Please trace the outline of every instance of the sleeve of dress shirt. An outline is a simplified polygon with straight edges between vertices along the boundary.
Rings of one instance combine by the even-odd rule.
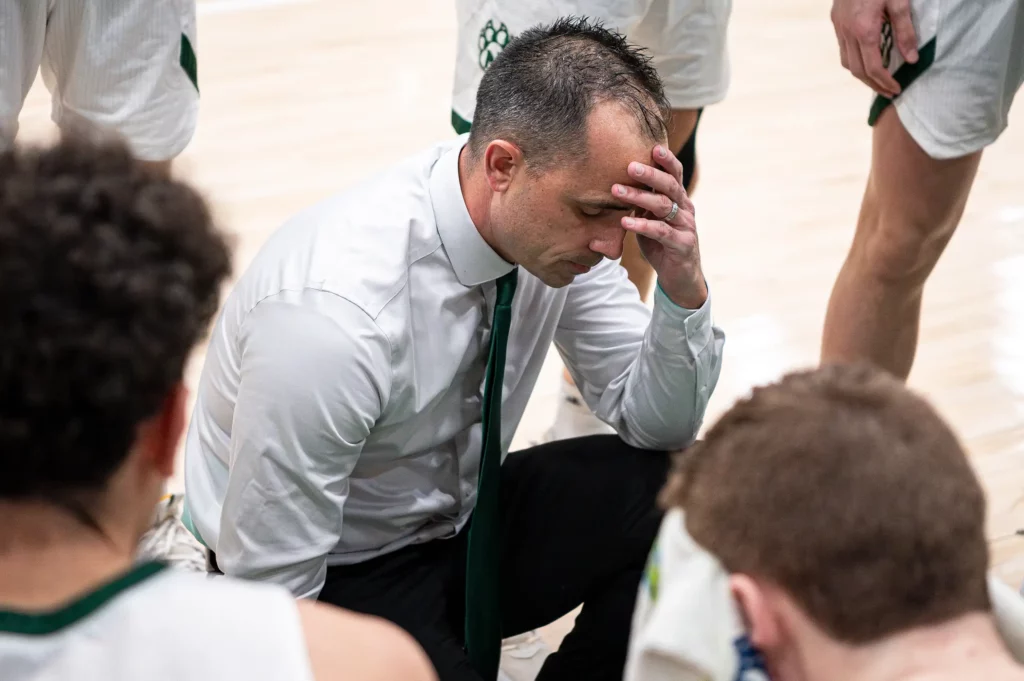
[[[678,307],[657,287],[654,296],[653,312],[644,305],[618,262],[605,260],[588,274],[579,277],[571,284],[555,336],[556,345],[588,406],[601,419],[612,426],[627,443],[649,449],[678,449],[691,443],[700,428],[709,399],[719,377],[725,335],[711,323],[711,296],[698,311]]]
[[[240,381],[232,425],[231,464],[217,549],[218,566],[228,575],[283,584],[298,597],[317,598],[326,576],[326,558],[341,536],[350,476],[367,436],[388,400],[391,384],[390,345],[385,335],[367,314],[343,298],[317,290],[286,292],[260,302],[246,317],[240,329],[241,360]]]

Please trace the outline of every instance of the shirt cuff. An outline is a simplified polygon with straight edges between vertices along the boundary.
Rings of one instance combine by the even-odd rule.
[[[650,326],[651,336],[656,345],[667,350],[678,352],[687,347],[694,357],[711,342],[713,337],[711,318],[711,294],[709,286],[708,296],[700,308],[694,310],[681,307],[672,301],[658,284],[655,292],[653,310]]]

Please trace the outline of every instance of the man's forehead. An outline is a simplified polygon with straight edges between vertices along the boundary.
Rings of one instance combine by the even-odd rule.
[[[586,155],[595,161],[627,158],[630,161],[651,162],[653,148],[656,142],[652,140],[649,133],[638,119],[636,112],[624,104],[616,102],[606,102],[596,105],[588,118],[587,131]],[[661,139],[661,143],[667,143],[667,139]]]

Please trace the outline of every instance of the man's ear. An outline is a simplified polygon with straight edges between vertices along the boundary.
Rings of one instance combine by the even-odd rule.
[[[507,191],[515,174],[522,171],[525,163],[521,149],[513,143],[503,140],[493,140],[488,144],[484,154],[484,165],[485,175],[492,191],[498,193]]]
[[[176,454],[186,423],[186,406],[188,391],[184,384],[178,383],[168,392],[159,411],[140,428],[139,434],[142,453],[152,467],[164,478],[169,478],[174,474]]]
[[[741,574],[730,575],[730,591],[740,610],[751,643],[760,650],[770,650],[778,647],[782,637],[782,630],[779,615],[773,607],[771,598],[760,584],[751,577]]]

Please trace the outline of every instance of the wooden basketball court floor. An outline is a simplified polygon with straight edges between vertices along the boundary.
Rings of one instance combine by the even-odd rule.
[[[840,67],[827,3],[815,0],[736,1],[730,31],[733,78],[728,100],[707,110],[700,129],[701,184],[695,198],[704,263],[712,291],[715,319],[727,334],[724,369],[710,408],[709,422],[752,386],[816,362],[825,303],[851,237],[868,167],[870,135],[866,122],[870,93]],[[239,274],[272,230],[295,211],[437,140],[454,135],[448,124],[456,30],[453,0],[367,2],[328,0],[200,0],[198,48],[202,103],[198,132],[177,168],[207,191],[224,226],[237,236],[236,262]],[[1009,129],[984,158],[963,223],[927,288],[921,345],[911,384],[931,398],[963,438],[989,493],[993,568],[1012,586],[1024,579],[1024,538],[1015,534],[1024,524],[1024,163],[1024,101],[1019,101]],[[520,446],[545,431],[557,400],[559,361],[553,351],[516,440]],[[22,140],[51,134],[48,93],[37,82],[22,113]],[[202,366],[199,352],[188,376],[193,385]]]

